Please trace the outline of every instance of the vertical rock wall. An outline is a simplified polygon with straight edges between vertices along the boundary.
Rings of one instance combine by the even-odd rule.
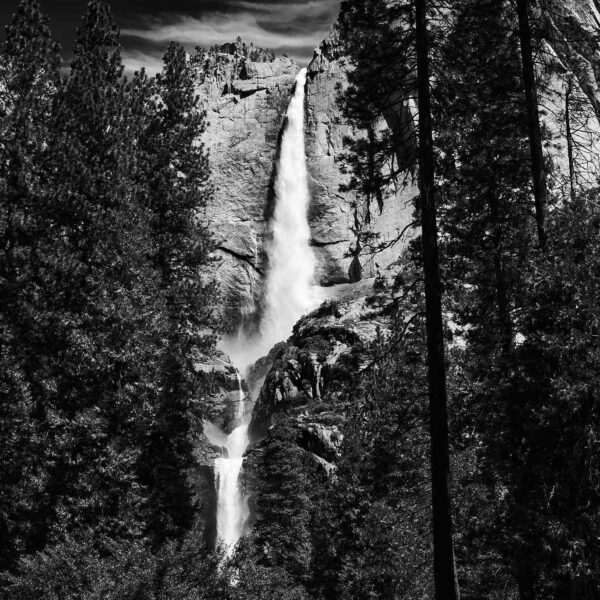
[[[221,291],[225,316],[230,328],[234,329],[244,312],[251,311],[260,294],[262,275],[265,268],[264,241],[271,197],[271,188],[279,135],[298,69],[291,59],[281,58],[263,62],[255,62],[233,51],[233,55],[223,52],[206,54],[199,68],[199,82],[197,90],[202,106],[207,112],[208,127],[203,139],[210,153],[214,197],[208,208],[208,219],[217,244],[217,278]]]
[[[266,262],[264,244],[274,200],[272,186],[275,174],[279,137],[299,67],[290,59],[278,58],[258,62],[238,53],[232,44],[231,54],[225,51],[208,53],[199,61],[198,94],[207,113],[208,128],[204,137],[210,156],[215,194],[207,213],[217,244],[217,275],[223,299],[223,309],[229,329],[233,331],[244,317],[250,315],[259,303]],[[341,157],[345,151],[344,138],[356,134],[343,119],[338,102],[339,91],[347,85],[347,59],[340,53],[333,33],[316,51],[308,70],[306,90],[306,148],[312,196],[309,218],[313,245],[318,261],[318,283],[325,286],[351,281],[352,250],[356,248],[353,209],[354,193],[339,191],[348,178],[342,172]],[[390,241],[410,221],[412,213],[410,202],[415,193],[415,186],[409,186],[385,204],[384,213],[374,215],[371,229],[379,234],[379,242]],[[363,275],[369,277],[395,261],[401,249],[401,243],[375,256],[364,253],[360,258]]]
[[[342,157],[346,149],[343,139],[357,135],[344,119],[338,101],[339,94],[348,86],[347,74],[350,67],[348,59],[341,53],[335,27],[315,52],[314,57],[308,68],[308,77],[306,94],[307,110],[306,150],[313,197],[310,219],[314,245],[320,267],[319,274],[321,285],[329,285],[348,282],[353,279],[351,272],[352,252],[357,246],[352,229],[354,225],[354,192],[342,192],[339,187],[347,183],[349,178],[342,171]],[[416,184],[397,190],[395,195],[387,201],[381,214],[375,209],[370,230],[379,234],[378,242],[390,242],[412,219],[411,199],[416,195]],[[375,275],[378,269],[384,269],[397,259],[404,244],[400,243],[378,254],[362,253],[359,259],[364,277]]]

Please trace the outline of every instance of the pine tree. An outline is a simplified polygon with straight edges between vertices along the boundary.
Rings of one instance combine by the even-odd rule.
[[[344,169],[350,174],[349,181],[341,189],[356,191],[353,232],[356,237],[356,255],[362,251],[377,252],[380,246],[376,234],[369,230],[372,215],[376,210],[381,211],[385,202],[393,202],[393,196],[398,187],[411,181],[415,173],[417,141],[413,118],[408,105],[415,96],[414,85],[415,64],[414,45],[414,12],[410,4],[377,0],[343,1],[338,26],[338,34],[346,52],[352,59],[353,67],[348,73],[349,86],[339,98],[344,116],[355,129],[356,135],[345,140],[347,151],[343,157]],[[352,279],[360,279],[360,273]],[[384,121],[388,127],[381,127]]]
[[[40,524],[43,500],[38,491],[45,471],[41,449],[39,402],[44,385],[38,339],[44,301],[40,295],[39,238],[46,226],[41,209],[47,195],[49,140],[53,101],[59,81],[60,50],[52,40],[47,17],[42,14],[37,0],[22,0],[7,30],[7,38],[2,51],[3,84],[0,93],[3,109],[0,119],[0,250],[0,436],[3,441],[0,450],[0,527],[3,537],[0,569],[8,567],[20,552],[33,550],[42,547],[45,539]]]
[[[546,216],[547,194],[546,177],[542,145],[542,140],[539,113],[538,100],[533,54],[531,29],[529,19],[529,0],[517,0],[517,12],[519,24],[519,35],[522,61],[523,83],[528,119],[528,124],[531,158],[531,166],[535,204],[535,211],[539,244],[541,248],[545,249],[547,238],[545,222]]]
[[[53,156],[52,194],[46,208],[50,223],[45,240],[44,256],[47,275],[48,321],[43,342],[48,354],[52,384],[44,404],[51,442],[48,453],[55,456],[47,488],[52,507],[51,530],[53,538],[76,533],[83,523],[117,537],[139,535],[143,501],[136,473],[136,464],[142,437],[151,420],[156,390],[156,365],[162,352],[161,339],[162,317],[157,280],[148,257],[150,250],[148,226],[136,179],[138,154],[137,143],[143,124],[135,95],[139,88],[123,79],[117,27],[104,0],[91,0],[78,32],[70,74],[58,97],[53,139],[50,146]]]
[[[193,462],[190,438],[189,408],[198,393],[199,380],[193,369],[193,361],[198,352],[210,351],[214,340],[205,332],[212,326],[210,309],[213,293],[204,273],[210,249],[210,240],[202,220],[204,207],[210,196],[208,181],[208,156],[199,140],[205,126],[205,114],[199,110],[194,88],[194,74],[183,47],[172,43],[164,56],[164,70],[156,77],[157,111],[143,137],[146,166],[144,177],[148,179],[146,205],[151,217],[151,233],[154,243],[151,258],[160,278],[161,293],[165,300],[167,346],[160,367],[161,390],[156,423],[149,436],[146,451],[141,464],[143,479],[152,490],[153,522],[152,528],[157,545],[163,543],[167,538],[181,536],[192,524],[195,513],[186,472]]]
[[[415,0],[418,108],[419,112],[419,185],[420,195],[419,206],[421,215],[423,266],[425,286],[429,401],[430,407],[431,460],[435,597],[440,600],[460,598],[455,568],[452,535],[452,520],[449,484],[450,468],[449,455],[446,376],[442,308],[442,295],[439,260],[435,189],[434,155],[431,113],[431,104],[427,4],[425,0]]]

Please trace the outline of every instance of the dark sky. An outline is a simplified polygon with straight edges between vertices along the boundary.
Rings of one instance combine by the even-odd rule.
[[[113,11],[121,28],[125,63],[129,70],[144,66],[153,73],[160,68],[162,54],[170,40],[178,41],[191,48],[197,45],[205,46],[232,41],[239,35],[247,42],[253,41],[256,46],[272,48],[278,55],[284,52],[304,65],[311,59],[313,48],[319,44],[337,17],[341,0],[112,0]],[[76,30],[88,0],[41,0],[42,8],[50,17],[54,36],[62,44],[66,55],[72,46]],[[18,3],[18,0],[0,0],[0,25],[7,25]]]

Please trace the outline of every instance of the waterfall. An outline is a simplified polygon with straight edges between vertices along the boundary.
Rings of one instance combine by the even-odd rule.
[[[249,335],[241,329],[236,335],[223,340],[222,348],[232,359],[234,363],[244,369],[269,351],[276,343],[285,340],[291,334],[293,326],[298,319],[316,307],[320,299],[313,282],[316,264],[316,260],[310,244],[311,233],[308,223],[308,210],[310,202],[304,140],[304,91],[306,79],[306,68],[297,74],[295,91],[287,111],[285,128],[282,137],[274,187],[275,204],[271,225],[271,236],[266,246],[268,266],[263,295],[263,309],[257,333]]]
[[[283,133],[275,183],[275,204],[271,227],[271,238],[266,247],[269,263],[263,297],[263,309],[257,334],[249,335],[243,331],[222,341],[221,346],[237,367],[243,370],[267,353],[276,343],[288,338],[296,321],[315,307],[319,300],[313,284],[316,261],[310,245],[310,231],[308,223],[309,193],[304,141],[304,90],[306,78],[306,68],[297,75],[295,91],[287,111],[285,128]],[[215,480],[217,491],[217,538],[226,548],[227,556],[231,555],[237,542],[243,533],[249,514],[247,499],[238,482],[243,463],[243,455],[249,444],[248,433],[249,417],[246,413],[241,378],[238,371],[240,398],[237,419],[237,426],[225,440],[223,456],[215,461]]]
[[[296,90],[287,112],[287,123],[282,140],[275,189],[276,200],[272,223],[272,238],[267,247],[269,262],[265,291],[265,308],[260,325],[260,354],[266,354],[274,344],[288,336],[298,318],[313,309],[318,301],[313,284],[316,261],[310,243],[311,235],[307,217],[310,203],[304,141],[304,92],[306,77],[306,68],[297,75]]]
[[[240,375],[237,371],[239,390],[239,401],[236,419],[237,426],[226,438],[222,452],[223,455],[215,460],[215,481],[217,493],[217,535],[219,542],[225,546],[226,557],[231,555],[237,542],[243,533],[244,527],[249,515],[247,499],[239,484],[239,477],[243,461],[243,455],[249,443],[248,432],[249,423],[245,412],[245,399]]]

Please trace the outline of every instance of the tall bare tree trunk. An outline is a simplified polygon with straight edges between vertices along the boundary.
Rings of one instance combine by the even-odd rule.
[[[519,25],[519,34],[521,50],[523,79],[525,94],[529,135],[534,196],[535,200],[535,212],[539,244],[541,249],[545,249],[547,242],[547,237],[545,219],[547,190],[543,156],[537,92],[533,59],[531,36],[528,8],[529,0],[517,0],[517,10]]]
[[[426,0],[415,0],[418,103],[419,121],[419,179],[422,226],[422,246],[425,287],[429,398],[430,408],[432,499],[435,600],[458,600],[459,593],[455,567],[452,536],[452,521],[449,488],[449,457],[446,379],[438,247],[434,182],[434,170],[429,69],[429,45],[427,27]]]
[[[573,140],[571,124],[571,117],[570,102],[573,89],[573,82],[572,78],[569,78],[565,95],[565,120],[567,144],[568,159],[571,200],[575,200],[576,193],[575,191],[576,177],[574,163],[574,155]]]

